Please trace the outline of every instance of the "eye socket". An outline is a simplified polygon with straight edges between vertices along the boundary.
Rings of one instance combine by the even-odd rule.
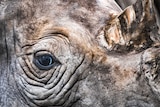
[[[41,54],[39,55],[35,54],[34,57],[33,63],[41,70],[49,70],[54,66],[61,64],[60,63],[56,58],[56,57],[50,54]]]

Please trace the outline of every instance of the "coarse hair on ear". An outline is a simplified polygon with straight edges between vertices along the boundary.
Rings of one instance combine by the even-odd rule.
[[[118,51],[122,52],[125,51],[129,52],[134,50],[141,51],[154,45],[160,42],[160,36],[158,33],[158,26],[156,22],[156,18],[154,9],[153,4],[153,0],[137,0],[137,2],[136,3],[132,5],[127,7],[124,11],[115,17],[111,18],[110,20],[106,22],[106,26],[103,29],[99,35],[97,39],[98,39],[100,45],[110,51]]]

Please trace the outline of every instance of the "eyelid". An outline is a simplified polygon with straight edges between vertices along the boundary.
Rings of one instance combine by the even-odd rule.
[[[46,50],[36,50],[36,52],[34,52],[34,56],[37,56],[47,54],[52,55],[52,53]]]
[[[44,33],[42,34],[45,35],[58,34],[60,34],[67,38],[69,38],[69,32],[67,28],[59,27],[55,27],[51,29],[46,29]]]
[[[54,54],[46,50],[39,50],[33,53],[34,57],[47,54],[52,56],[57,63],[58,61],[61,65],[61,63]]]

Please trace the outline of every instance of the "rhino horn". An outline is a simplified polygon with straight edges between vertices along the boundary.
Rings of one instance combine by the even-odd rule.
[[[159,40],[158,30],[158,26],[156,22],[156,18],[152,0],[137,0],[137,2],[136,3],[132,5],[127,7],[121,14],[111,18],[111,19],[107,21],[106,25],[103,29],[98,36],[98,40],[101,46],[102,46],[108,50],[113,51],[122,51],[120,52],[127,51],[133,51],[131,50],[141,51],[147,48],[148,48],[156,43],[158,43],[160,39]]]

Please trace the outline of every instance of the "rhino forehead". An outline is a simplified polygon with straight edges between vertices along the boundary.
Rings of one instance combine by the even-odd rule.
[[[116,14],[122,10],[117,6],[115,2],[111,2],[110,0],[108,2],[104,2],[100,0],[92,1],[93,2],[87,1],[81,1],[75,0],[61,1],[57,0],[53,2],[54,1],[41,1],[43,0],[38,1],[34,0],[35,1],[26,1],[20,2],[20,1],[14,6],[16,7],[8,5],[8,11],[14,8],[15,9],[14,28],[20,43],[21,44],[22,43],[23,45],[30,44],[34,43],[36,39],[37,40],[47,35],[50,35],[50,33],[58,33],[66,36],[70,40],[75,41],[79,41],[79,44],[88,45],[92,44],[92,38],[94,38],[101,27],[105,25],[105,21],[109,19],[111,15]],[[109,5],[105,7],[104,4],[105,4]],[[112,11],[107,11],[110,10]]]
[[[13,15],[15,17],[16,21],[16,26],[22,28],[29,31],[25,31],[28,35],[32,35],[29,33],[33,33],[39,32],[47,24],[53,24],[53,26],[65,26],[66,23],[69,23],[74,29],[75,25],[72,25],[73,22],[78,24],[83,27],[84,27],[90,32],[94,34],[96,34],[98,30],[105,22],[107,20],[110,18],[110,15],[117,14],[122,11],[121,10],[117,5],[116,3],[109,0],[106,2],[102,0],[89,1],[85,0],[66,0],[62,1],[60,0],[52,1],[48,0],[46,1],[38,0],[40,1],[35,0],[31,1],[15,1],[15,3],[8,3],[5,10],[4,15],[5,13],[5,17],[9,18],[9,17],[13,19]],[[104,4],[108,4],[105,7]]]

